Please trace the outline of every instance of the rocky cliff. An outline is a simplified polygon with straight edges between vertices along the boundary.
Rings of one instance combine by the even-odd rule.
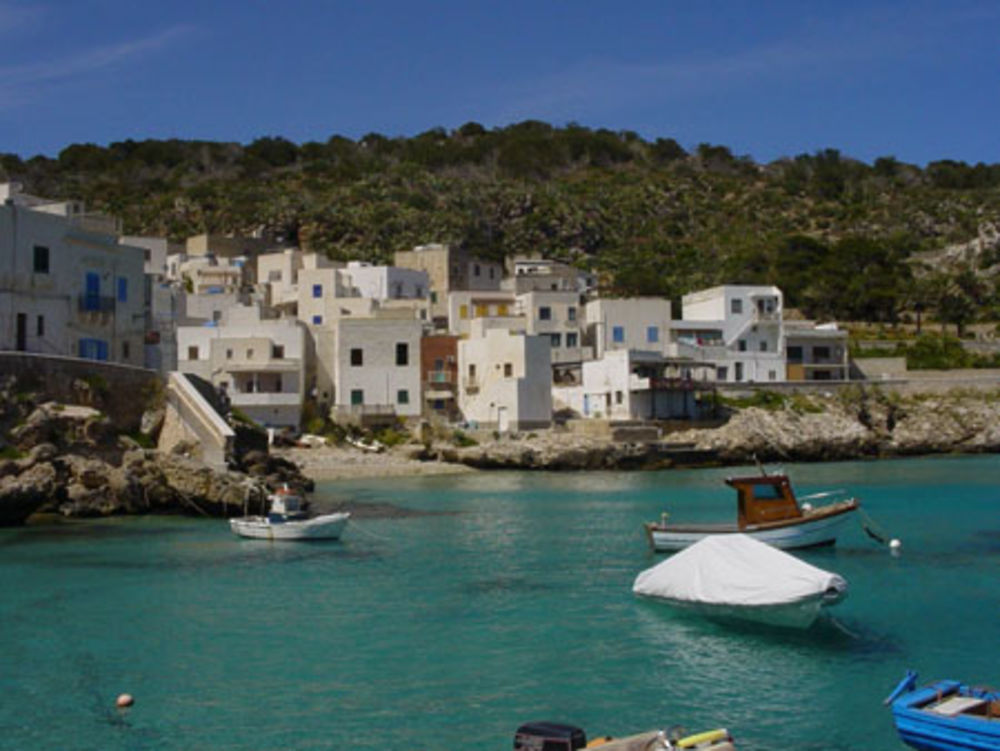
[[[34,393],[19,390],[15,379],[6,379],[0,386],[0,426],[2,430],[0,469],[0,526],[21,524],[35,512],[56,512],[68,516],[99,516],[136,513],[183,513],[225,517],[243,513],[244,507],[259,512],[265,500],[267,489],[285,482],[310,490],[313,482],[302,476],[294,464],[258,451],[247,453],[232,471],[216,471],[187,455],[183,445],[170,454],[143,448],[139,441],[152,444],[161,419],[157,421],[155,405],[143,423],[143,432],[132,437],[120,434],[105,414],[91,407],[36,401]]]
[[[971,392],[944,394],[901,396],[875,388],[858,387],[822,395],[790,397],[767,407],[734,408],[723,426],[706,429],[694,428],[666,433],[657,442],[613,442],[563,431],[548,431],[521,437],[506,437],[463,448],[448,448],[422,452],[428,457],[484,468],[552,469],[614,469],[749,463],[755,461],[793,460],[812,461],[943,453],[978,453],[1000,451],[1000,392]]]

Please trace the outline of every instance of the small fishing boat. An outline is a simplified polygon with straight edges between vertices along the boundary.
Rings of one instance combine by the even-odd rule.
[[[1000,694],[997,690],[971,686],[954,680],[942,680],[917,688],[917,672],[909,671],[883,703],[890,705],[895,725],[900,738],[909,746],[926,751],[1000,751]]]
[[[840,602],[847,594],[847,582],[838,575],[810,565],[767,544],[744,534],[709,536],[637,575],[632,591],[638,595],[657,599],[711,618],[748,620],[776,626],[808,628],[825,608]]]
[[[302,498],[286,485],[268,497],[269,511],[266,516],[247,516],[229,519],[232,531],[241,537],[272,540],[326,540],[339,539],[350,516],[346,511],[311,517]]]
[[[737,494],[737,518],[734,524],[668,524],[666,513],[658,522],[646,522],[645,528],[650,545],[656,551],[674,551],[683,549],[709,535],[742,533],[780,549],[795,549],[834,544],[843,526],[859,508],[858,500],[852,498],[816,507],[798,502],[787,474],[764,474],[759,475],[727,478],[725,483],[735,489]],[[825,497],[833,493],[819,493],[802,500]]]
[[[367,442],[360,438],[350,437],[350,436],[344,439],[350,445],[360,450],[375,453],[380,453],[384,451],[386,447],[386,445],[374,438]]]
[[[532,722],[520,726],[515,734],[513,747],[515,751],[577,751],[581,749],[599,748],[603,751],[672,751],[682,749],[705,751],[735,751],[732,738],[725,728],[690,735],[678,726],[663,730],[654,730],[619,738],[603,736],[592,739],[588,744],[585,732],[576,726],[552,722]]]

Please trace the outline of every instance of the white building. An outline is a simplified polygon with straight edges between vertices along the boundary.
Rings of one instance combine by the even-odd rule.
[[[593,348],[584,344],[584,310],[577,291],[547,291],[538,290],[517,295],[516,311],[525,318],[525,329],[528,334],[549,336],[551,345],[551,359],[554,367],[577,364],[593,358]]]
[[[549,427],[552,417],[552,373],[549,337],[528,335],[501,328],[487,328],[484,321],[474,321],[469,338],[458,341],[458,369],[459,377],[458,406],[467,421],[502,431]]]
[[[524,258],[514,258],[512,265],[512,275],[503,281],[503,287],[519,294],[534,291],[570,291],[582,294],[592,291],[597,285],[597,280],[595,275],[575,268],[565,263],[544,259]]]
[[[345,270],[351,285],[359,296],[378,300],[401,299],[428,299],[430,279],[426,271],[392,266],[376,266],[366,262],[349,261]]]
[[[456,291],[478,291],[499,290],[503,275],[503,266],[499,263],[478,258],[461,249],[442,244],[427,244],[418,246],[409,251],[399,251],[395,253],[394,262],[395,267],[419,270],[427,273],[429,280],[429,297],[431,316],[443,326],[447,324],[445,319],[448,315],[449,295]]]
[[[715,363],[717,380],[721,382],[772,382],[785,380],[785,363],[783,321],[783,298],[780,289],[772,286],[724,285],[685,295],[682,299],[682,320],[673,322],[672,340],[678,345],[677,354],[701,361]]]
[[[263,319],[258,306],[236,306],[224,312],[220,320],[199,326],[178,326],[178,370],[197,375],[226,391],[233,407],[265,427],[299,427],[305,391],[307,348],[305,327],[293,319]]]
[[[599,299],[588,302],[585,309],[588,344],[592,344],[595,358],[600,360],[607,351],[634,349],[653,352],[666,353],[670,342],[671,310],[670,301],[662,298],[640,297],[621,299]]]
[[[0,184],[0,348],[5,349],[105,360],[143,366],[146,317],[144,250],[118,243],[116,220],[102,215],[88,214],[80,202],[52,202],[23,193],[17,183]]]
[[[420,369],[422,324],[415,319],[379,318],[341,318],[322,330],[315,330],[317,353],[317,373],[328,372],[332,377],[331,389],[334,415],[336,419],[363,422],[395,417],[409,418],[420,417],[422,405]],[[323,390],[326,384],[321,381],[316,388]]]

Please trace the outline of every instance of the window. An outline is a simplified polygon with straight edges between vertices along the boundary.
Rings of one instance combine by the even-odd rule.
[[[128,290],[127,278],[123,277],[118,277],[117,282],[117,302],[127,302],[127,288]]]
[[[213,310],[212,317],[214,322],[218,322],[221,321],[222,315],[222,311],[218,310],[214,311]]]
[[[225,355],[227,360],[228,359],[232,359],[233,355],[233,350],[231,349],[227,349]]]
[[[550,335],[551,341],[551,348],[560,348],[562,343],[561,338],[562,340],[561,334],[555,333]]]
[[[36,336],[40,337],[44,337],[45,332],[44,317],[43,315],[38,315],[36,321]]]
[[[415,297],[420,298],[424,297],[424,291],[422,287],[423,286],[417,285],[415,288]]]
[[[618,343],[623,343],[625,339],[624,327],[620,326],[614,326],[612,329],[612,338],[613,342]]]
[[[770,381],[775,381],[776,379],[776,371],[774,370],[769,370],[768,372]]]
[[[566,335],[566,348],[574,348],[578,346],[578,334],[574,332],[568,332]]]
[[[468,376],[469,380],[474,380],[476,376],[476,364],[469,364],[468,369]]]
[[[356,389],[350,391],[350,399],[351,405],[355,406],[364,404],[364,391],[361,389]]]
[[[459,308],[459,317],[462,319],[468,319],[469,315],[469,308],[467,304],[462,304]]]
[[[284,345],[272,345],[272,359],[284,359]]]
[[[735,298],[731,300],[731,314],[737,315],[742,314],[743,308],[742,303],[742,299]]]
[[[475,307],[475,316],[479,318],[488,316],[488,305],[478,304]]]
[[[397,404],[404,405],[409,404],[409,395],[408,390],[402,389],[397,391]]]
[[[759,344],[759,348],[761,352],[765,352],[768,351],[767,341],[761,341]]]
[[[727,381],[728,377],[728,367],[724,366],[717,367],[716,376],[717,380],[723,382]]]
[[[352,348],[350,351],[350,362],[351,366],[363,366],[363,348]]]
[[[615,400],[616,404],[622,404],[623,402],[623,392],[619,390],[615,390]]]
[[[442,371],[444,368],[444,360],[441,358],[435,358],[433,362],[433,370],[438,371]]]
[[[734,363],[734,380],[739,382],[743,380],[743,363]]]
[[[817,346],[813,348],[813,355],[814,359],[818,362],[825,360],[830,359],[830,348],[826,346]]]
[[[513,377],[513,367],[511,363],[504,363],[504,377]]]
[[[434,399],[432,404],[433,409],[439,411],[445,409],[445,404],[443,399]]]
[[[122,359],[127,361],[130,357],[130,343],[127,341],[122,341]]]
[[[270,270],[268,273],[268,282],[280,282],[282,279],[282,270]]]
[[[570,306],[567,310],[567,320],[572,322],[577,320],[577,310],[575,306]]]
[[[497,307],[497,315],[501,317],[506,317],[508,314],[508,304],[499,304]]]
[[[659,339],[659,328],[656,326],[648,326],[647,329],[647,343],[657,343]]]
[[[313,315],[311,320],[314,325],[321,325],[323,321],[323,319],[322,315]]]
[[[90,338],[81,338],[78,342],[78,352],[80,358],[102,361],[108,360],[108,343],[102,340]]]
[[[321,298],[323,293],[323,289],[322,284],[313,284],[312,287],[312,294],[313,298]]]
[[[437,303],[438,299],[437,292],[435,291],[431,291],[430,294],[430,302],[433,304]]]
[[[199,348],[196,346],[189,346],[187,360],[199,360]]]
[[[787,360],[791,363],[801,363],[803,359],[803,348],[800,346],[789,346],[787,349]]]
[[[547,321],[552,319],[551,308],[547,306],[543,306],[539,308],[539,319],[542,320]]]
[[[250,360],[253,359],[254,355],[254,351],[251,347],[246,350],[246,359]]]
[[[397,366],[404,366],[408,365],[408,344],[404,342],[405,343],[397,343],[395,350],[395,360]]]
[[[747,344],[746,340],[742,339],[738,341],[738,351],[743,352],[747,351]]]
[[[475,277],[479,277],[481,272],[480,266],[477,262],[477,264],[474,264],[474,275]]]
[[[44,246],[36,245],[33,248],[33,269],[34,273],[49,273],[49,248]]]

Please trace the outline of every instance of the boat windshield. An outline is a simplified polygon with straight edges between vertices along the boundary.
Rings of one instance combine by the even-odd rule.
[[[779,500],[783,499],[780,486],[772,483],[753,484],[753,495],[756,500]]]

